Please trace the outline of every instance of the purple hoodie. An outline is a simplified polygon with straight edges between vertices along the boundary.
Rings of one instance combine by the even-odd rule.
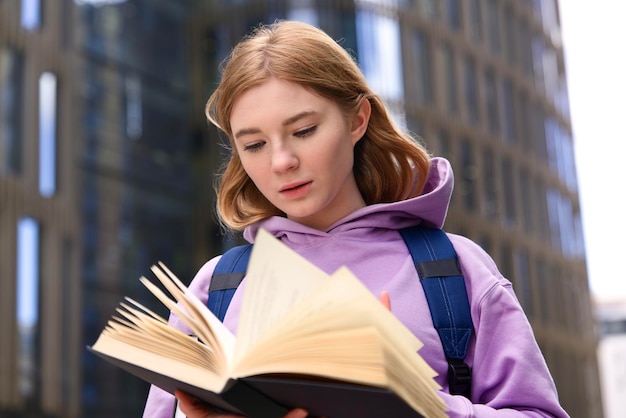
[[[416,198],[392,203],[371,205],[356,211],[322,232],[281,217],[272,217],[245,228],[244,237],[253,243],[258,229],[262,227],[329,274],[345,265],[376,295],[385,290],[389,292],[393,313],[425,344],[419,353],[439,375],[436,380],[443,388],[440,394],[446,403],[449,417],[568,417],[567,413],[560,407],[555,387],[528,321],[513,291],[511,283],[500,274],[494,262],[478,245],[461,236],[448,234],[457,252],[466,283],[475,331],[466,360],[473,370],[471,401],[461,396],[450,396],[446,379],[448,366],[439,337],[434,327],[424,293],[407,247],[398,230],[405,227],[423,223],[437,227],[443,227],[453,187],[453,173],[447,160],[434,157],[424,192]],[[173,396],[152,386],[144,413],[145,418],[172,418]],[[189,287],[205,302],[212,272],[219,257],[209,260],[199,271]],[[223,323],[232,331],[236,331],[245,279],[233,298]],[[185,329],[174,317],[170,320],[180,328]]]

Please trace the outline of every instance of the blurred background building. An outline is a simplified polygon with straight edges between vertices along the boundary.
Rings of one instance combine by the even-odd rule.
[[[491,253],[505,276],[511,279],[556,381],[563,405],[574,418],[600,418],[603,414],[596,352],[597,336],[588,286],[557,0],[188,0],[1,0],[0,7],[0,333],[0,416],[101,417],[139,417],[147,392],[147,385],[87,353],[83,347],[94,342],[123,295],[151,304],[137,279],[160,259],[186,280],[209,258],[231,245],[238,237],[222,237],[214,215],[214,173],[225,155],[216,131],[204,120],[204,103],[219,80],[218,65],[231,48],[254,25],[283,18],[302,20],[319,26],[353,52],[374,90],[388,102],[399,122],[416,134],[433,153],[450,159],[458,180],[445,229],[471,237]]]
[[[598,358],[602,392],[604,418],[619,418],[623,416],[626,409],[626,364],[624,360],[626,356],[626,298],[604,297],[595,297],[596,315],[600,338],[598,350]]]

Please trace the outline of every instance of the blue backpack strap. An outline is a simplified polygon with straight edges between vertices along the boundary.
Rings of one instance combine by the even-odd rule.
[[[457,255],[446,233],[440,229],[418,226],[402,229],[400,232],[409,249],[425,292],[434,325],[440,337],[449,366],[448,371],[448,381],[451,394],[463,395],[469,398],[471,391],[471,368],[464,362],[473,330],[470,306],[463,276],[458,263]]]
[[[214,270],[209,288],[207,306],[216,317],[223,321],[230,302],[237,288],[245,276],[250,255],[251,254],[252,244],[246,244],[231,248],[222,255]]]

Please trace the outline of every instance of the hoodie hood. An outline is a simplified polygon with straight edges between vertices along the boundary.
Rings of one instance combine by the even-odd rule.
[[[397,230],[422,223],[434,227],[441,228],[444,224],[453,189],[454,179],[452,169],[449,162],[443,158],[432,158],[427,181],[422,192],[419,196],[410,199],[389,203],[382,203],[367,206],[356,211],[332,225],[324,232],[298,223],[283,217],[274,216],[255,223],[247,227],[244,231],[244,238],[252,244],[260,227],[265,229],[279,239],[289,241],[295,244],[303,240],[309,242],[317,237],[326,237],[337,234],[349,234],[356,233],[361,234],[365,231],[380,230]]]

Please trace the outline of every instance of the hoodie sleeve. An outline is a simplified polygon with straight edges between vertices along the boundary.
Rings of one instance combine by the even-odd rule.
[[[499,273],[492,259],[479,247],[470,241],[461,243],[462,251],[457,250],[466,279],[471,301],[475,335],[468,359],[473,369],[471,401],[464,397],[440,393],[448,407],[448,413],[451,418],[530,417],[546,417],[565,418],[569,416],[560,406],[555,385],[528,320],[513,290],[511,283]]]
[[[142,418],[172,418],[174,415],[175,397],[169,393],[155,386],[151,386],[148,395]],[[208,297],[208,291],[212,274],[219,257],[216,257],[204,264],[197,273],[189,286],[189,290],[199,298],[202,302],[206,304]],[[171,314],[168,322],[176,328],[189,333],[189,330],[175,315]]]

